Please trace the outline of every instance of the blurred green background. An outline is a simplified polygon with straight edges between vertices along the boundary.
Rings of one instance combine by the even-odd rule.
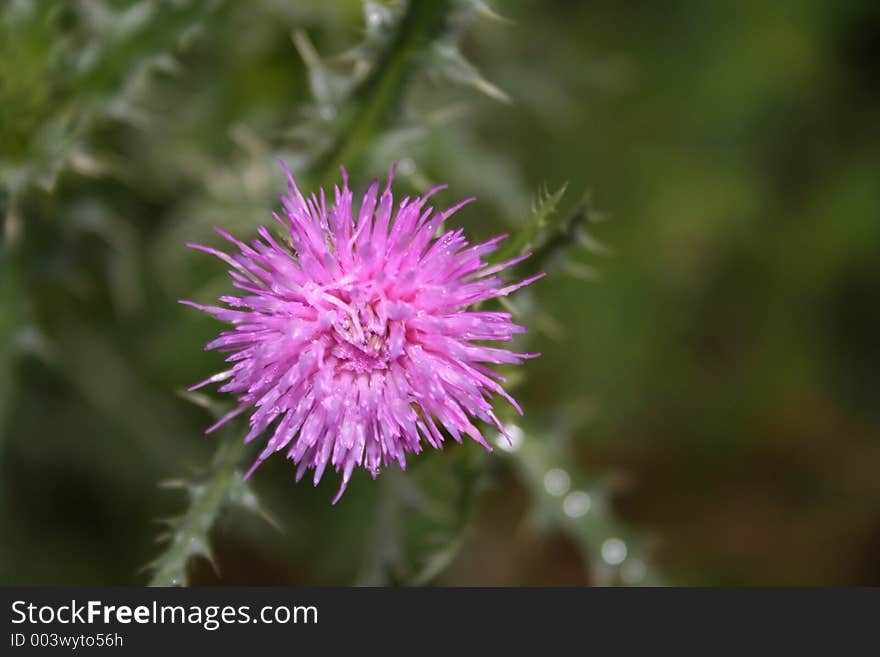
[[[589,229],[570,243],[551,239],[541,264],[551,275],[512,300],[531,332],[527,346],[544,354],[516,372],[515,393],[524,408],[519,448],[484,456],[474,443],[414,458],[407,473],[387,472],[375,482],[359,471],[341,502],[333,508],[334,474],[317,487],[293,484],[293,470],[284,459],[269,459],[247,488],[278,527],[235,502],[220,512],[209,532],[217,569],[198,556],[189,565],[193,584],[277,584],[424,583],[483,585],[666,583],[705,585],[879,585],[880,570],[880,4],[829,0],[712,2],[495,1],[500,21],[481,2],[423,2],[418,8],[348,1],[150,2],[4,0],[0,13],[0,207],[4,223],[0,291],[0,584],[142,584],[150,578],[141,568],[162,551],[156,520],[183,512],[188,497],[156,483],[182,477],[200,482],[219,437],[201,435],[211,413],[177,392],[220,368],[220,356],[201,349],[221,326],[176,302],[181,296],[208,303],[228,288],[223,265],[183,247],[187,240],[215,244],[214,224],[248,238],[269,216],[284,185],[275,158],[283,157],[311,188],[337,182],[336,167],[344,160],[358,189],[400,162],[400,194],[449,181],[443,205],[473,194],[480,200],[456,217],[474,240],[523,226],[538,190],[569,184],[556,217],[574,217],[582,194],[590,191]]]

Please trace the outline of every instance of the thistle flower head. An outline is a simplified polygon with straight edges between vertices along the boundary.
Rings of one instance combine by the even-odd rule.
[[[476,303],[511,293],[542,275],[507,285],[496,275],[529,255],[491,266],[484,259],[505,236],[470,246],[460,228],[438,233],[444,221],[472,198],[439,212],[426,204],[444,186],[436,187],[421,197],[402,199],[395,212],[391,188],[393,166],[383,192],[375,181],[356,206],[343,168],[343,189],[335,188],[334,202],[329,207],[324,192],[304,198],[286,167],[288,193],[281,197],[284,216],[273,215],[281,228],[281,240],[259,226],[259,238],[247,244],[217,229],[236,249],[231,255],[202,245],[188,245],[224,260],[239,294],[219,298],[225,308],[182,301],[232,325],[205,347],[228,353],[229,368],[190,388],[221,382],[220,391],[235,394],[239,405],[210,428],[209,432],[240,413],[251,411],[247,443],[268,430],[271,435],[248,474],[270,455],[283,450],[297,466],[297,481],[311,468],[317,485],[329,462],[342,476],[337,502],[357,465],[364,467],[375,477],[383,466],[396,462],[404,469],[406,453],[420,453],[423,443],[440,449],[447,434],[460,443],[464,434],[491,450],[474,419],[489,423],[506,433],[490,402],[496,393],[522,411],[500,384],[505,380],[488,365],[519,362],[533,356],[483,344],[508,340],[525,330],[504,313],[466,309]]]

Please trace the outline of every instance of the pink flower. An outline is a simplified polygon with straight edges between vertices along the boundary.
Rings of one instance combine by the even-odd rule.
[[[217,229],[238,251],[231,255],[205,246],[187,245],[223,259],[240,295],[220,297],[226,308],[181,301],[233,325],[205,347],[227,353],[230,368],[190,388],[223,381],[220,391],[235,394],[239,406],[206,431],[212,431],[234,416],[252,408],[247,443],[271,428],[271,437],[247,475],[271,454],[284,450],[297,467],[297,482],[310,467],[317,485],[329,462],[343,477],[334,503],[340,498],[356,466],[363,466],[374,476],[395,460],[404,469],[406,452],[420,453],[423,442],[440,449],[446,437],[440,427],[459,443],[465,434],[492,451],[473,418],[493,424],[507,435],[490,402],[495,393],[523,412],[499,383],[505,380],[486,364],[515,363],[536,356],[482,344],[494,341],[510,341],[514,334],[525,332],[506,312],[466,310],[471,305],[510,293],[544,275],[507,285],[495,275],[530,254],[491,267],[484,260],[505,236],[470,246],[459,227],[434,238],[446,218],[474,199],[467,199],[439,213],[425,204],[443,185],[418,198],[401,200],[395,214],[391,189],[394,167],[380,196],[375,181],[355,209],[343,168],[343,189],[335,188],[334,204],[328,208],[324,193],[305,199],[285,166],[289,187],[282,199],[284,217],[273,215],[284,231],[279,242],[265,227],[258,227],[259,238],[248,245]]]

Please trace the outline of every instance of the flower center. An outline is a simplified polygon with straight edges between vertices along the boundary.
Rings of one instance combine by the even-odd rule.
[[[361,372],[387,368],[390,358],[387,340],[389,331],[387,321],[379,316],[374,307],[374,303],[356,303],[350,305],[347,312],[340,310],[333,325],[333,335],[335,343],[331,350],[332,354],[341,360],[341,368]]]

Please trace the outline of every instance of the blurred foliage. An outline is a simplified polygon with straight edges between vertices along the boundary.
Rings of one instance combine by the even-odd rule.
[[[167,0],[9,0],[0,6],[0,217],[0,582],[56,584],[196,583],[263,584],[654,584],[879,584],[880,348],[880,14],[875,3],[822,0],[736,3],[495,2],[460,0],[401,3]],[[417,193],[440,181],[451,184],[441,203],[477,195],[458,219],[474,240],[510,232],[506,256],[533,251],[517,272],[549,271],[548,277],[514,296],[507,306],[532,328],[526,345],[543,356],[507,374],[527,415],[503,411],[515,440],[486,455],[473,443],[414,458],[406,472],[357,473],[340,504],[330,507],[335,481],[295,486],[288,462],[272,459],[245,485],[237,475],[254,450],[237,445],[241,427],[200,437],[228,400],[175,393],[218,367],[217,356],[200,349],[219,326],[175,304],[178,298],[212,299],[227,288],[222,268],[185,250],[186,241],[208,241],[213,224],[245,237],[267,220],[283,187],[277,157],[289,163],[305,188],[335,184],[343,162],[361,190],[396,160],[402,189]],[[185,496],[156,487],[172,482]]]

